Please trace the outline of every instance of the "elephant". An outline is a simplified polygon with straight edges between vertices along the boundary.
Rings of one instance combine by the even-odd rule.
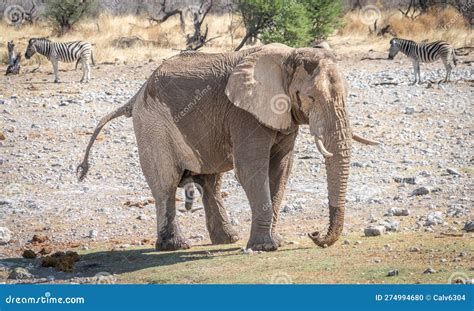
[[[291,48],[283,44],[273,43],[236,52],[222,53],[183,52],[164,61],[153,73],[129,102],[101,119],[91,137],[82,162],[76,172],[79,180],[83,180],[89,169],[88,158],[91,147],[103,126],[112,119],[122,116],[132,117],[141,167],[156,203],[157,227],[156,249],[160,251],[188,249],[191,245],[182,235],[176,215],[175,195],[178,187],[191,180],[201,188],[207,227],[212,244],[235,243],[240,236],[232,226],[224,206],[220,190],[223,173],[234,168],[235,175],[245,192],[251,208],[252,222],[247,248],[254,250],[273,251],[281,245],[282,239],[276,230],[280,208],[293,161],[293,152],[299,125],[308,124],[318,150],[324,157],[327,174],[329,209],[329,227],[325,235],[317,232],[307,234],[320,247],[332,246],[338,239],[343,229],[346,195],[350,164],[352,140],[371,145],[379,142],[352,133],[347,111],[347,86],[331,51],[317,48]]]

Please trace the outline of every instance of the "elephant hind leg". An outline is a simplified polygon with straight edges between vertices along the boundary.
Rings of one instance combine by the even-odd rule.
[[[144,175],[155,200],[157,225],[157,234],[156,249],[160,251],[169,251],[190,248],[190,244],[182,235],[177,218],[176,211],[176,191],[182,175],[182,172],[171,163],[164,165],[166,157],[161,155],[155,148],[140,148],[139,144],[140,161]]]
[[[206,216],[206,224],[212,244],[227,244],[234,243],[239,240],[239,235],[232,226],[230,222],[226,211],[223,205],[223,202],[220,190],[221,188],[221,183],[222,173],[218,174],[206,175],[199,176],[195,179],[202,187],[203,202]]]

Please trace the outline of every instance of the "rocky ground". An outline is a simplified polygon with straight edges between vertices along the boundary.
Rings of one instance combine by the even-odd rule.
[[[155,238],[155,214],[149,190],[140,169],[131,119],[114,120],[102,133],[92,152],[92,167],[87,179],[81,183],[76,180],[75,169],[80,162],[91,133],[100,117],[126,102],[158,65],[158,60],[143,63],[106,65],[102,63],[93,69],[93,80],[87,85],[78,83],[81,73],[66,65],[67,70],[60,72],[62,83],[54,84],[49,66],[43,66],[36,72],[30,73],[33,67],[22,68],[24,74],[0,78],[1,143],[0,168],[0,281],[11,282],[71,282],[86,282],[87,260],[73,273],[58,272],[53,268],[41,268],[39,259],[18,260],[26,248],[46,255],[50,252],[71,250],[84,253],[96,250],[125,250],[135,247],[151,247]],[[340,65],[350,86],[349,109],[354,130],[363,135],[381,141],[381,146],[370,147],[354,143],[353,161],[348,193],[346,225],[339,247],[345,244],[352,245],[354,239],[377,239],[387,235],[438,237],[434,246],[442,249],[448,240],[459,246],[447,261],[456,263],[443,269],[449,272],[463,271],[472,274],[474,245],[472,217],[473,133],[474,66],[470,63],[462,63],[453,71],[451,84],[427,83],[411,86],[412,66],[406,58],[398,57],[396,61],[342,59]],[[291,246],[307,243],[306,233],[327,227],[327,206],[325,172],[322,158],[316,149],[307,126],[302,126],[297,142],[294,166],[281,213],[281,233]],[[242,238],[240,246],[245,244],[250,228],[250,210],[245,195],[231,172],[227,172],[223,186],[226,206]],[[203,209],[191,213],[179,212],[179,219],[185,236],[196,245],[204,245],[210,242],[205,227]],[[426,80],[438,80],[445,76],[442,63],[421,66]],[[404,254],[410,257],[410,248],[423,248],[423,238],[406,248]],[[183,194],[179,193],[177,199],[180,210],[184,207]],[[441,257],[435,260],[438,266],[444,264]],[[198,198],[195,207],[203,207]],[[357,252],[357,248],[349,248],[348,252]]]

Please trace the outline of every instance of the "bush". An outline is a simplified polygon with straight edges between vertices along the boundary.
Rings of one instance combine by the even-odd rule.
[[[72,29],[77,22],[94,11],[97,7],[97,2],[94,0],[46,0],[44,15],[52,24],[59,36],[63,35]]]
[[[305,4],[310,20],[311,18],[312,25],[310,33],[314,39],[326,39],[329,34],[337,27],[341,26],[341,22],[339,18],[341,14],[342,10],[342,2],[339,0],[302,0]]]
[[[249,39],[259,37],[265,43],[280,42],[295,47],[306,46],[310,45],[316,39],[325,39],[339,24],[339,18],[342,8],[341,0],[277,0],[273,1],[267,0],[238,0],[237,4],[237,8],[241,15],[246,29],[246,34],[241,43],[236,50],[240,49]]]
[[[271,26],[262,32],[261,39],[263,43],[268,43],[277,42],[286,44],[293,47],[299,47],[308,45],[312,42],[311,27],[311,21],[306,13],[306,8],[302,3],[295,1],[287,1],[282,9],[274,18]]]

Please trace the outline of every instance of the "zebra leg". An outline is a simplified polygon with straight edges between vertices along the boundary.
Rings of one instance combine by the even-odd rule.
[[[52,64],[55,77],[54,81],[55,83],[59,83],[58,70],[58,60],[54,58],[52,59],[51,60]]]
[[[82,72],[82,77],[80,81],[82,83],[87,82],[86,75],[87,70],[86,65],[87,67],[86,63],[87,64],[84,58],[81,58],[81,63],[83,74]]]
[[[418,60],[416,63],[416,68],[418,76],[418,84],[422,84],[422,79],[421,77],[420,64]]]
[[[413,85],[417,83],[417,79],[419,70],[419,62],[417,60],[413,59],[412,61],[413,65],[414,76],[414,80],[412,84]]]
[[[448,59],[443,59],[443,61],[446,71],[446,75],[444,80],[442,81],[445,82],[445,83],[450,81],[450,77],[451,73],[453,67]]]
[[[87,71],[86,76],[86,82],[90,82],[89,81],[91,77],[91,66],[89,61],[87,61],[86,64]]]

